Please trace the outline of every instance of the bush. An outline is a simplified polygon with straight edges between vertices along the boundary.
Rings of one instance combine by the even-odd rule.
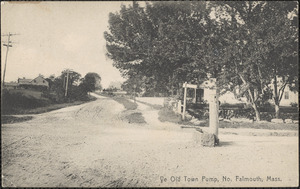
[[[262,112],[260,113],[261,119],[261,120],[270,121],[272,120],[270,119],[272,119],[275,117],[275,113],[269,112]]]
[[[43,91],[43,94],[42,92],[41,97],[49,99],[52,103],[63,103],[64,101],[62,95],[58,95],[58,94],[52,92],[52,93],[48,91]]]
[[[290,103],[291,107],[298,107],[298,103]]]
[[[81,100],[85,101],[88,100],[88,96],[87,92],[84,87],[85,86],[79,85],[81,86],[72,86],[68,91],[68,100]]]

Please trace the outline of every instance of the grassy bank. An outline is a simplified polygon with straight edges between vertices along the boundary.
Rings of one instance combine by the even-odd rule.
[[[143,116],[142,117],[142,113],[138,112],[134,112],[136,113],[132,113],[126,116],[125,117],[129,124],[130,123],[142,124],[146,123],[146,122]]]
[[[48,94],[48,91],[42,91],[34,89],[2,89],[1,92],[1,115],[12,115],[33,114],[37,114],[46,112],[66,107],[81,104],[95,99],[97,98],[87,95],[83,95],[77,98],[73,98],[53,99],[44,94]],[[54,94],[51,93],[52,97]]]
[[[94,99],[94,98],[87,101],[76,101],[68,103],[55,104],[51,104],[47,106],[43,107],[33,108],[35,109],[19,110],[21,111],[17,114],[38,114],[47,112],[63,108],[72,106],[77,105],[78,105],[91,101],[96,100]]]
[[[40,107],[32,109],[19,109],[14,111],[14,115],[22,115],[33,114],[31,115],[38,114],[48,112],[59,109],[72,106],[78,105],[91,101],[96,100],[97,99],[93,97],[88,101],[77,101],[68,103],[56,104],[51,104],[47,106],[44,107]],[[26,121],[30,120],[34,117],[32,116],[14,116],[11,114],[1,114],[1,124],[9,124]]]
[[[166,108],[163,108],[159,110],[158,115],[159,115],[158,119],[162,122],[168,122],[177,123],[177,124],[181,123],[181,115],[177,114],[176,115],[173,111]]]
[[[278,130],[298,130],[299,128],[298,124],[275,123],[267,122],[258,122],[248,123],[238,122],[240,123],[232,122],[228,122],[220,121],[219,127],[222,128],[243,128],[260,129]],[[205,125],[208,126],[208,123]]]
[[[259,129],[278,130],[298,130],[299,128],[298,124],[277,123],[267,122],[255,122],[251,123],[243,122],[233,122],[219,121],[219,128],[235,128],[254,129]],[[209,127],[209,122],[207,119],[206,122],[202,125],[201,126]]]
[[[112,97],[113,99],[124,106],[126,110],[133,110],[137,109],[137,104],[124,97],[120,97],[114,96],[116,97]]]
[[[1,118],[1,124],[10,124],[20,122],[31,120],[34,117],[32,116],[25,116],[19,117],[8,115],[2,115]]]
[[[182,120],[181,115],[177,114],[171,110],[167,108],[161,108],[158,113],[159,117],[157,118],[162,122],[169,122],[178,124],[191,125],[193,124],[188,121],[189,120],[184,121]]]
[[[146,122],[143,116],[142,117],[142,113],[134,111],[135,110],[137,109],[137,104],[124,97],[116,96],[112,97],[112,99],[113,99],[124,106],[126,110],[123,113],[125,114],[122,117],[129,123],[143,124],[146,123]]]
[[[219,128],[243,128],[260,129],[279,130],[298,130],[299,128],[298,124],[275,123],[267,122],[255,122],[251,123],[241,122],[228,122],[220,121],[219,124]],[[174,113],[173,111],[166,108],[162,108],[159,112],[159,120],[163,122],[167,121],[168,122],[177,123],[175,124],[192,125],[199,126],[192,123],[188,121],[182,121],[181,119],[181,115]],[[200,126],[204,127],[208,127],[209,125],[208,119],[207,121],[200,125]]]
[[[162,108],[163,108],[163,106],[154,104],[152,104],[138,100],[135,100],[138,102],[146,105],[149,106],[154,109],[159,110]]]

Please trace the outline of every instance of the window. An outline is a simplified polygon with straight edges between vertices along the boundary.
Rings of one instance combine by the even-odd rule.
[[[284,93],[284,99],[289,99],[289,92],[288,91]]]

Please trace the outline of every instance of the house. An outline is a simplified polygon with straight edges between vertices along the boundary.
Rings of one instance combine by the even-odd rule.
[[[26,79],[25,77],[21,78],[18,79],[18,85],[21,87],[26,87],[24,88],[33,87],[47,87],[48,89],[49,85],[49,82],[41,75],[40,75],[34,79]]]
[[[42,86],[49,87],[49,85],[48,81],[43,78],[44,77],[40,75],[34,79],[30,82],[32,86],[33,85],[38,86]]]
[[[14,89],[18,88],[18,83],[16,82],[5,82],[5,86],[4,84],[5,88],[10,89]]]
[[[300,103],[298,101],[298,92],[294,91],[292,91],[288,88],[290,87],[286,87],[284,91],[283,96],[280,102],[280,106],[291,106],[292,104],[296,104]]]
[[[298,91],[294,91],[290,90],[290,86],[289,85],[284,83],[284,80],[280,77],[278,77],[277,80],[277,85],[278,91],[282,88],[284,87],[284,89],[281,100],[279,105],[282,106],[291,106],[293,104],[298,104]],[[274,85],[271,84],[269,87],[273,90],[274,90]],[[268,101],[273,104],[274,104],[274,101],[271,99]],[[272,81],[273,83],[273,80]]]
[[[30,85],[30,83],[32,79],[27,79],[24,77],[22,78],[18,78],[18,83],[17,81],[18,85]]]
[[[204,101],[209,101],[210,99],[213,95],[212,92],[214,91],[207,89],[209,88],[205,87],[205,83],[201,83],[203,84],[197,85],[187,84],[189,85],[191,89],[194,88],[194,92],[190,91],[190,95],[188,95],[187,99],[194,103],[196,103]],[[282,98],[280,102],[280,106],[292,106],[292,104],[298,104],[298,92],[296,91],[291,91],[289,85],[287,85],[284,89]],[[219,96],[219,100],[221,104],[247,104],[247,100],[246,97],[244,97],[236,98],[233,92],[229,91]],[[282,84],[282,79],[278,78],[278,88],[280,88]],[[274,100],[270,98],[269,102],[274,105]],[[273,85],[270,85],[270,88],[273,89]]]

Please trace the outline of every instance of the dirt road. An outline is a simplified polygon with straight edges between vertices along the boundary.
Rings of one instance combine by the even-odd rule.
[[[139,104],[138,109],[143,115],[147,123],[142,125],[130,124],[119,117],[125,109],[122,105],[111,99],[98,96],[98,100],[84,104],[38,115],[28,122],[2,125],[2,186],[37,187],[107,187],[178,186],[292,186],[298,185],[298,137],[250,136],[234,135],[220,135],[221,146],[213,148],[205,148],[196,143],[193,137],[195,131],[191,129],[182,129],[177,125],[169,123],[162,123],[157,120],[157,111],[143,104]]]

